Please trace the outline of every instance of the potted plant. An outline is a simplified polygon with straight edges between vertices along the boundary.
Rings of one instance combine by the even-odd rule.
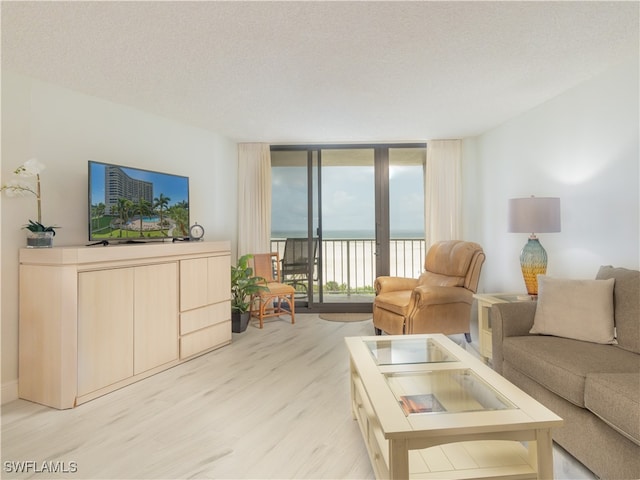
[[[231,267],[231,286],[232,332],[239,333],[246,331],[250,316],[250,296],[267,289],[265,278],[253,276],[253,269],[249,264],[250,259],[254,257],[250,253],[240,257],[236,265]]]
[[[49,247],[49,248],[53,246],[53,237],[56,233],[54,229],[59,227],[49,226],[45,226],[41,223],[29,219],[29,223],[23,227],[29,231],[27,235],[27,248]]]
[[[37,205],[37,221],[31,220],[23,227],[28,230],[27,237],[27,247],[33,248],[42,247],[52,247],[55,233],[55,226],[45,226],[42,221],[40,174],[45,166],[34,158],[29,160],[15,170],[13,173],[19,177],[35,177],[35,185],[29,182],[16,179],[12,180],[0,188],[0,191],[4,191],[8,196],[14,196],[27,195],[31,194],[35,196]]]

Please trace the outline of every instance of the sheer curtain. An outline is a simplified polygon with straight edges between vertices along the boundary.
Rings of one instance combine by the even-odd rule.
[[[238,145],[238,238],[237,251],[239,256],[249,253],[265,253],[270,252],[271,220],[271,177],[270,148],[268,144],[256,143],[243,143]]]
[[[427,247],[438,241],[460,239],[461,227],[461,140],[435,140],[427,143],[427,163],[425,171],[425,238]]]

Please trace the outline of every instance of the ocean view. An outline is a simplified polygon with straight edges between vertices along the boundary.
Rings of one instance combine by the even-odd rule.
[[[374,230],[328,230],[323,233],[323,240],[338,239],[374,239]],[[392,239],[424,239],[424,233],[419,231],[397,230],[392,232]],[[306,238],[307,234],[306,231],[272,231],[271,235],[272,239],[301,238]]]

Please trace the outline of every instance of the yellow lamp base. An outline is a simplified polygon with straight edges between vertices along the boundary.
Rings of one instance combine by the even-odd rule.
[[[545,250],[535,236],[531,236],[522,250],[520,257],[521,268],[528,295],[538,296],[538,285],[537,276],[546,274],[547,264],[547,255]]]

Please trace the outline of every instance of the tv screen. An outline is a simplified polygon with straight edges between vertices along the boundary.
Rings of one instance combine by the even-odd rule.
[[[88,161],[89,206],[89,241],[125,242],[148,241],[189,237],[189,181],[188,177],[93,161]]]

